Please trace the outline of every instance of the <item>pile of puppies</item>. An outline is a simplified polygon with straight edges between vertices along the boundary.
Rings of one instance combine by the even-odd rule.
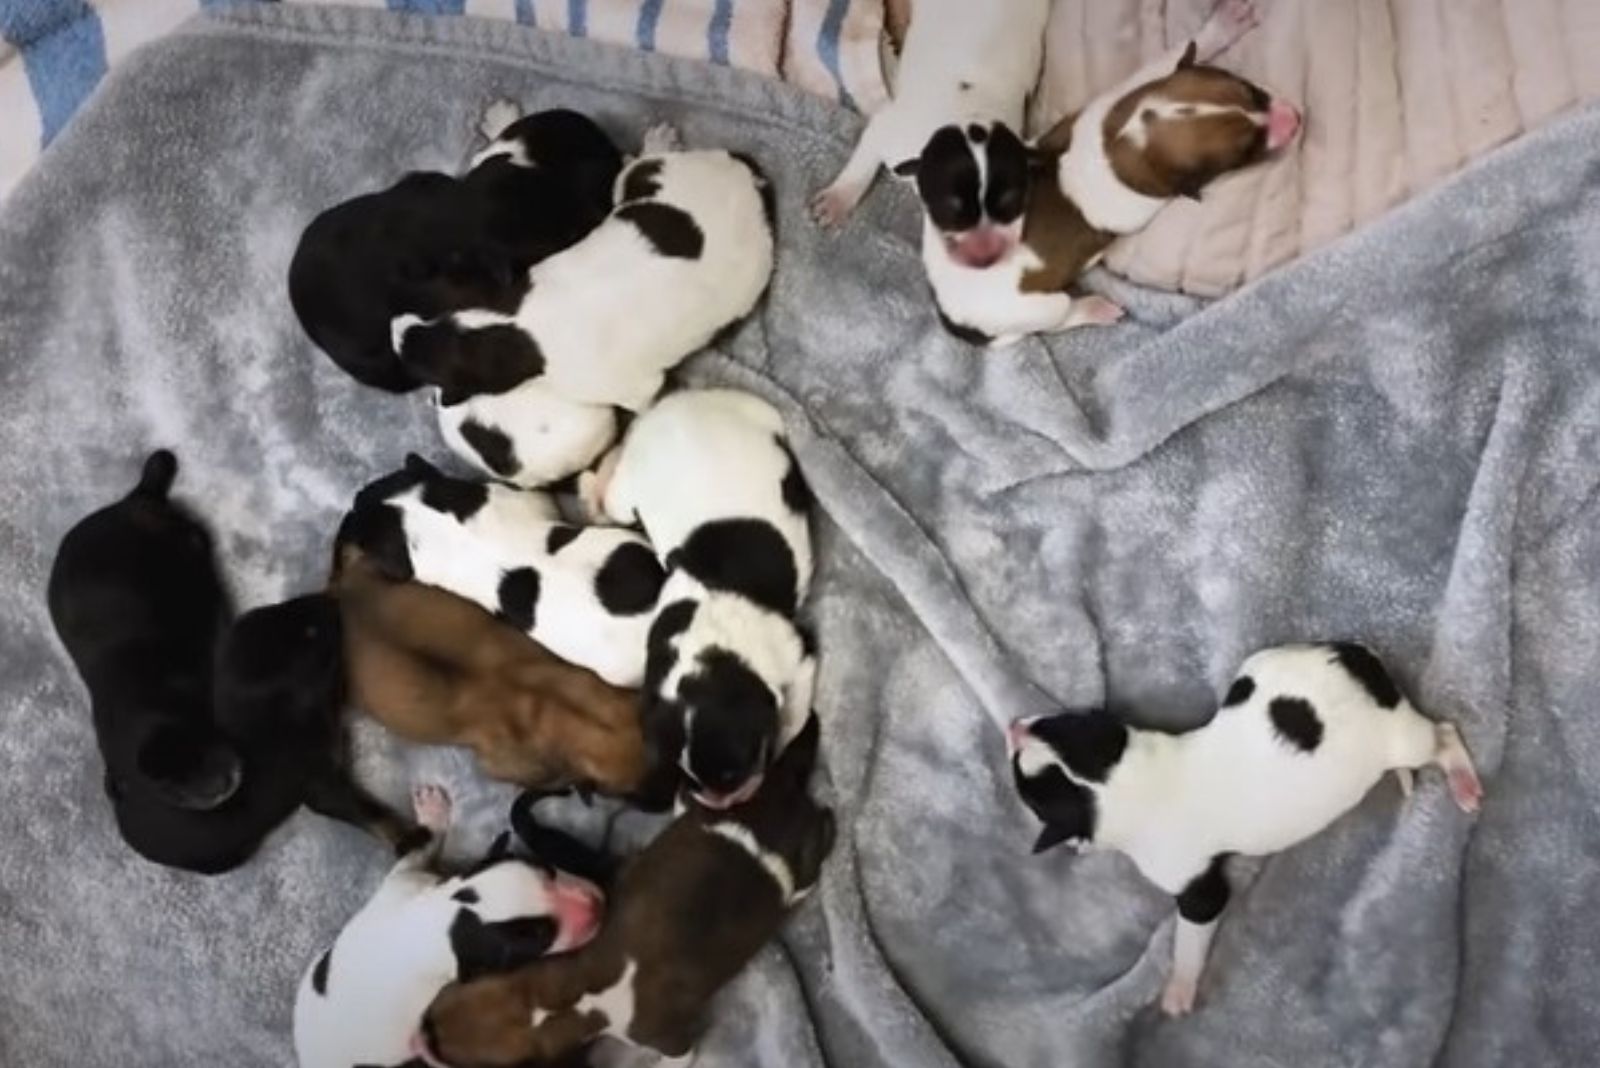
[[[753,957],[818,878],[835,836],[834,816],[807,791],[821,732],[812,705],[817,650],[799,616],[811,583],[810,494],[776,409],[744,392],[669,388],[668,372],[751,313],[773,273],[775,198],[759,166],[736,152],[682,149],[673,130],[657,126],[630,159],[589,118],[561,109],[523,117],[496,107],[484,124],[492,137],[462,177],[421,173],[323,212],[306,229],[290,269],[290,299],[309,337],[358,382],[393,392],[429,388],[445,444],[480,477],[458,478],[417,455],[360,489],[337,528],[327,588],[233,617],[204,526],[169,499],[177,460],[157,451],[129,495],[84,520],[64,539],[49,583],[51,617],[89,689],[117,825],[134,850],[159,863],[210,874],[237,867],[300,805],[373,831],[400,856],[370,901],[308,968],[297,995],[293,1034],[302,1066],[579,1064],[607,1036],[687,1060],[713,995]],[[943,322],[964,339],[987,342],[1119,318],[1115,305],[1066,290],[1117,236],[1139,230],[1165,204],[1288,143],[1300,123],[1295,110],[1228,72],[1203,65],[1255,23],[1248,0],[1223,0],[1198,36],[1026,146],[1013,132],[1037,67],[1047,3],[920,0],[892,105],[874,118],[842,174],[813,204],[819,219],[836,223],[860,200],[880,163],[915,181],[924,206],[923,257]],[[1458,732],[1422,719],[1365,647],[1346,644],[1270,649],[1247,661],[1211,724],[1180,737],[1134,730],[1097,711],[1018,722],[1008,736],[1016,788],[1047,825],[1037,844],[1118,847],[1177,899],[1180,919],[1164,1009],[1189,1012],[1217,918],[1228,897],[1223,858],[1292,846],[1349,810],[1386,770],[1440,764],[1461,807],[1473,810],[1482,791]],[[390,812],[350,776],[342,717],[347,702],[409,741],[468,747],[486,775],[526,788],[510,818],[528,856],[511,856],[505,834],[481,865],[457,875],[437,870],[451,802],[438,787],[418,787],[410,815]],[[677,815],[642,852],[622,863],[534,820],[538,799],[571,790]]]

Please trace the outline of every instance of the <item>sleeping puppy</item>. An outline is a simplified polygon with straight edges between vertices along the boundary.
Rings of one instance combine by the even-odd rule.
[[[408,454],[403,469],[372,483],[358,494],[345,533],[393,579],[426,582],[473,601],[528,634],[557,657],[591,670],[613,685],[637,689],[644,677],[646,642],[665,573],[644,537],[621,527],[579,527],[563,522],[554,500],[544,493],[449,477],[416,454]]]
[[[529,488],[548,486],[588,469],[618,437],[622,414],[613,406],[580,403],[560,396],[544,378],[535,378],[504,392],[462,396],[439,388],[431,391],[442,437],[455,454],[487,475]]]
[[[617,180],[615,209],[600,227],[572,248],[539,264],[527,276],[527,295],[513,311],[489,305],[436,317],[410,313],[394,319],[394,348],[410,372],[450,396],[500,395],[534,379],[545,383],[558,395],[574,402],[641,410],[660,392],[666,372],[750,312],[765,289],[773,266],[773,197],[767,181],[752,160],[723,151],[650,152],[629,164]]]
[[[659,1052],[673,1064],[688,1064],[703,1029],[709,1001],[777,934],[790,908],[814,887],[836,834],[833,813],[812,799],[806,785],[816,755],[818,731],[815,719],[773,767],[767,787],[751,802],[724,813],[695,808],[681,816],[623,868],[599,936],[585,948],[566,958],[540,961],[513,973],[447,986],[425,1013],[416,1045],[426,1064],[459,1068],[564,1063],[603,1036]]]
[[[226,870],[244,859],[235,841],[212,842],[205,832],[204,815],[229,801],[244,777],[241,756],[218,728],[213,717],[213,657],[231,615],[205,527],[168,499],[178,464],[172,453],[161,449],[147,457],[139,483],[125,497],[78,522],[63,538],[48,581],[48,605],[55,629],[89,691],[93,721],[105,768],[105,784],[122,836],[137,853],[160,864],[209,873]]]
[[[473,750],[486,775],[542,791],[586,787],[658,808],[670,802],[670,783],[657,783],[645,742],[636,693],[608,685],[591,672],[560,660],[532,639],[462,597],[421,583],[392,581],[358,545],[347,525],[340,535],[330,590],[340,601],[350,701],[398,735],[423,744],[465,746]]]
[[[481,153],[464,179],[428,172],[411,173],[387,190],[351,199],[319,214],[303,233],[289,270],[290,301],[307,335],[343,369],[365,385],[400,393],[421,384],[399,362],[391,346],[390,321],[405,311],[430,318],[460,307],[515,309],[524,295],[528,267],[585,237],[610,211],[610,190],[622,163],[617,149],[593,122],[574,112],[557,109],[528,116],[511,124]]]
[[[812,202],[813,216],[825,226],[840,225],[868,190],[880,165],[903,178],[918,177],[918,190],[928,214],[946,220],[958,217],[966,221],[950,252],[977,269],[1000,258],[1014,242],[1027,178],[1004,170],[993,172],[987,189],[980,192],[958,165],[968,157],[965,146],[935,135],[946,129],[963,130],[973,123],[983,130],[998,122],[1013,131],[1022,128],[1026,98],[1036,84],[1042,61],[1044,28],[1049,14],[1049,0],[917,0],[894,80],[893,101],[872,116],[842,172]],[[982,225],[985,206],[995,214],[994,225]]]
[[[669,395],[634,422],[625,440],[596,474],[580,477],[580,492],[590,510],[623,524],[640,523],[669,572],[649,636],[645,677],[646,727],[660,759],[678,763],[696,797],[706,806],[725,807],[748,799],[760,786],[762,773],[810,718],[815,665],[809,642],[794,618],[811,579],[812,553],[808,524],[810,493],[786,441],[780,413],[756,396],[731,390],[687,390]]]
[[[1222,864],[1229,854],[1268,855],[1305,841],[1352,808],[1391,769],[1409,795],[1413,769],[1434,763],[1446,772],[1452,796],[1463,811],[1476,812],[1483,789],[1456,727],[1428,721],[1406,700],[1379,659],[1363,645],[1344,643],[1282,646],[1257,653],[1243,664],[1214,719],[1198,729],[1177,736],[1127,727],[1101,712],[1059,715],[1014,723],[1008,737],[1015,783],[1024,801],[1046,824],[1034,852],[1065,842],[1075,848],[1106,847],[1126,852],[1150,880],[1176,897],[1179,912],[1172,972],[1160,1001],[1167,1014],[1183,1015],[1193,1008],[1197,984],[1220,914],[1230,895]]]
[[[369,900],[306,971],[296,997],[292,1030],[299,1068],[351,1068],[356,1065],[396,1065],[412,1057],[411,1040],[428,1005],[443,986],[521,967],[542,956],[567,952],[587,943],[598,929],[602,903],[600,892],[584,881],[505,855],[492,855],[473,871],[448,877],[432,871],[449,826],[451,806],[447,792],[428,785],[413,790],[413,805],[424,833],[418,835]]]
[[[1067,288],[1101,257],[1115,238],[1142,230],[1163,207],[1177,197],[1198,198],[1207,184],[1223,175],[1252,165],[1291,142],[1301,122],[1294,108],[1246,80],[1200,62],[1215,57],[1256,24],[1249,0],[1222,0],[1195,39],[1139,71],[1045,134],[1035,152],[1020,243],[986,264],[956,254],[976,209],[970,206],[946,216],[930,211],[924,225],[923,258],[944,325],[971,344],[1008,343],[1026,335],[1118,321],[1123,309],[1099,296],[1072,297]],[[950,166],[967,187],[979,189],[985,214],[998,222],[1021,223],[1022,203],[1005,199],[1029,164],[1017,139],[1002,127],[969,126],[964,130],[949,126],[935,137],[948,141]],[[996,175],[1005,177],[1001,192],[995,192]]]

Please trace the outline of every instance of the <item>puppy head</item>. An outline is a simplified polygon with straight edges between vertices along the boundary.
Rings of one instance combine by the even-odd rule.
[[[1024,802],[1046,825],[1033,846],[1036,854],[1063,842],[1078,850],[1093,841],[1098,817],[1098,801],[1095,784],[1104,782],[1121,757],[1127,743],[1128,729],[1102,713],[1066,713],[1015,721],[1006,735],[1016,789]]]
[[[586,944],[597,932],[603,911],[603,898],[599,890],[587,881],[512,858],[490,860],[469,874],[443,882],[433,893],[445,897],[455,913],[449,928],[450,944],[457,963],[457,977],[464,981],[483,975],[507,971],[549,954],[564,953]]]
[[[1135,90],[1111,107],[1104,125],[1107,152],[1118,178],[1139,193],[1156,197],[1198,197],[1206,184],[1227,173],[1252,165],[1292,141],[1301,124],[1297,109],[1248,81],[1218,68],[1195,64],[1193,45],[1172,74]]]
[[[938,231],[952,260],[961,265],[981,270],[1007,257],[1020,239],[1030,177],[1030,155],[1020,139],[1003,123],[972,124],[964,126],[948,125],[936,130],[917,159],[895,166],[895,173],[904,177],[915,176],[919,195],[930,220]]]
[[[218,808],[236,793],[242,781],[243,763],[229,741],[209,723],[152,718],[135,748],[133,774],[108,771],[107,790],[117,800],[135,793],[149,793],[165,804],[196,812]]]
[[[448,407],[478,395],[502,394],[543,373],[545,364],[542,352],[532,337],[509,321],[496,321],[481,325],[466,325],[459,315],[448,315],[429,321],[411,313],[396,317],[391,324],[393,349],[404,368],[417,379],[440,389],[440,403]]]
[[[288,727],[332,728],[343,694],[342,624],[336,599],[321,592],[249,611],[237,620],[224,639],[217,664],[218,717],[227,723],[234,713],[243,718],[228,724],[238,731],[279,731]]]
[[[759,790],[776,744],[779,724],[777,696],[735,652],[711,647],[701,652],[695,665],[679,679],[678,694],[682,709],[683,743],[678,762],[697,801],[710,808],[721,809],[746,801]]]

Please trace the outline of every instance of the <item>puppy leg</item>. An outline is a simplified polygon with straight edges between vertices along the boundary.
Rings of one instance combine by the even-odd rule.
[[[681,151],[684,143],[681,131],[670,123],[661,122],[650,126],[643,134],[641,146],[641,155],[653,155]]]
[[[1161,1010],[1169,1016],[1182,1016],[1192,1011],[1195,1004],[1198,984],[1215,932],[1219,916],[1229,899],[1230,891],[1223,869],[1223,858],[1219,856],[1177,896],[1179,916],[1174,936],[1173,967],[1161,997]]]
[[[1219,0],[1207,20],[1193,40],[1196,50],[1196,58],[1203,63],[1215,58],[1259,24],[1259,18],[1252,0]]]
[[[829,186],[818,192],[811,201],[811,214],[817,223],[825,227],[839,226],[854,209],[870,187],[880,165],[884,163],[880,146],[883,135],[883,124],[893,105],[877,113],[869,122],[845,165]]]
[[[1470,813],[1478,811],[1483,794],[1483,788],[1474,764],[1457,727],[1452,723],[1440,723],[1435,726],[1437,744],[1434,761],[1446,774],[1453,799],[1463,811]]]
[[[1084,326],[1113,324],[1124,318],[1124,309],[1106,298],[1094,295],[1076,298],[1064,293],[1022,293],[1017,295],[1004,316],[1004,329],[996,333],[996,346],[1004,346],[1028,335],[1062,332]]]

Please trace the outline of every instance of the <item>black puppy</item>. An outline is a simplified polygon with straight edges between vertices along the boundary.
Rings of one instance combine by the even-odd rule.
[[[342,685],[336,612],[309,599],[248,613],[229,630],[229,608],[205,527],[167,498],[178,466],[170,451],[151,454],[138,485],[126,497],[80,521],[63,539],[50,576],[47,599],[55,628],[90,692],[94,723],[105,766],[105,786],[121,835],[137,853],[157,863],[211,875],[243,864],[269,832],[302,802],[397,840],[409,829],[361,793],[330,762],[329,730],[336,732]]]
[[[578,241],[602,221],[611,208],[612,187],[622,163],[620,153],[598,125],[574,111],[556,109],[522,117],[497,135],[462,179],[427,171],[409,174],[389,189],[349,200],[323,212],[306,228],[289,269],[290,300],[305,331],[342,369],[365,384],[394,392],[407,392],[421,383],[399,363],[391,347],[391,320],[408,312],[429,319],[467,307],[513,312],[526,292],[528,267]]]

